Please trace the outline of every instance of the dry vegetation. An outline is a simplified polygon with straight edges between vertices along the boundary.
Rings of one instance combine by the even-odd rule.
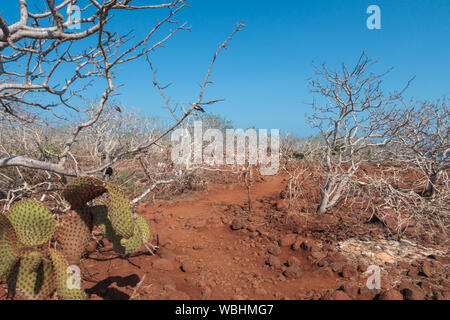
[[[182,165],[174,165],[170,158],[172,146],[169,133],[180,126],[192,130],[193,120],[202,119],[204,128],[228,129],[230,123],[219,117],[201,114],[201,109],[220,100],[205,101],[204,96],[211,70],[219,53],[244,26],[240,23],[227,39],[220,45],[207,69],[197,100],[183,106],[175,107],[164,93],[165,86],[158,83],[156,71],[150,63],[152,51],[157,49],[177,32],[189,28],[175,20],[175,15],[187,5],[182,0],[176,0],[165,4],[136,7],[129,0],[100,2],[92,1],[82,9],[82,24],[88,24],[86,31],[68,30],[71,22],[58,20],[58,11],[65,10],[70,1],[62,1],[56,6],[50,0],[40,13],[30,13],[26,0],[20,0],[21,21],[9,26],[0,16],[0,62],[3,72],[0,76],[0,209],[4,214],[17,200],[31,198],[44,202],[56,216],[69,210],[60,193],[63,185],[72,177],[90,175],[106,178],[125,189],[135,208],[140,204],[171,199],[189,192],[208,189],[208,185],[235,183],[245,187],[247,206],[242,209],[249,215],[258,213],[258,196],[253,194],[256,184],[265,181],[252,165],[237,167],[194,166],[189,161]],[[450,216],[450,182],[449,111],[448,100],[406,102],[402,96],[405,88],[389,95],[382,91],[382,79],[389,73],[375,74],[369,70],[375,62],[363,54],[354,67],[344,65],[333,71],[324,66],[316,67],[317,78],[310,82],[311,91],[318,96],[312,105],[315,111],[309,121],[320,133],[316,138],[297,138],[286,134],[281,144],[282,159],[279,174],[285,178],[284,190],[275,190],[285,202],[285,216],[329,215],[338,216],[344,211],[356,228],[364,224],[380,222],[386,230],[385,239],[401,240],[406,238],[448,248]],[[146,59],[154,78],[154,87],[161,95],[164,106],[173,117],[173,123],[166,124],[156,118],[147,117],[114,101],[112,97],[119,84],[114,82],[115,68],[134,59]],[[154,10],[166,15],[149,28],[146,38],[139,40],[108,30],[106,23],[114,10],[118,16],[124,10]],[[104,89],[99,98],[90,100],[79,97],[92,82]],[[63,64],[68,74],[62,82],[57,77]],[[74,43],[87,43],[86,49],[76,51]],[[109,178],[103,174],[109,166],[115,173]],[[286,219],[282,222],[288,224],[293,221]]]

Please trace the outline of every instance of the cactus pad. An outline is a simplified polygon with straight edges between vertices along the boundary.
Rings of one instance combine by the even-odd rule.
[[[127,239],[125,238],[120,239],[120,246],[117,245],[119,244],[115,244],[115,250],[119,253],[124,254],[128,254],[137,252],[141,247],[143,243],[142,240],[142,234],[140,229],[136,226],[136,228],[134,228],[134,232],[133,236]]]
[[[55,223],[48,209],[37,201],[31,200],[21,200],[13,205],[10,209],[8,214],[8,218],[14,228],[18,238],[21,243],[27,246],[38,246],[50,240],[54,234],[55,228]]]
[[[4,215],[0,214],[0,280],[12,269],[19,259],[20,252],[18,246],[18,242],[16,234],[13,227],[11,223]]]
[[[92,224],[92,217],[90,213],[87,209],[78,209],[76,210],[71,210],[68,214],[64,216],[62,222],[56,227],[56,239],[60,245],[62,253],[70,265],[79,265],[81,258],[85,252],[88,244],[91,238]]]
[[[106,192],[106,184],[101,180],[97,178],[93,177],[81,177],[75,179],[64,188],[63,192],[63,196],[71,205],[72,209],[80,208],[86,205],[86,203],[92,200]]]
[[[42,253],[38,251],[25,251],[20,261],[11,273],[8,282],[10,289],[16,294],[14,294],[17,299],[33,300],[41,300],[49,297],[55,289],[55,280],[50,261],[44,257]]]
[[[132,213],[129,201],[122,191],[118,186],[112,185],[107,186],[108,195],[108,199],[107,203],[108,209],[108,217],[115,232],[118,236],[125,238],[129,238],[133,236],[134,228],[134,222],[132,217]]]
[[[83,300],[87,299],[87,296],[83,289],[82,285],[78,288],[73,288],[69,287],[70,279],[71,276],[68,263],[64,257],[61,253],[55,250],[50,248],[49,251],[51,261],[54,269],[56,280],[56,287],[57,293],[59,298],[65,300]]]
[[[142,240],[143,244],[147,244],[150,240],[151,234],[149,226],[146,220],[142,216],[136,215],[134,217],[136,226],[138,227],[140,231],[142,236]]]

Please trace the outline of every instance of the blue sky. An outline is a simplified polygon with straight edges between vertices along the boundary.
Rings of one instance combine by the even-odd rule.
[[[320,63],[325,62],[331,67],[339,65],[342,61],[354,64],[363,50],[372,58],[381,58],[376,69],[380,70],[395,67],[385,80],[386,91],[402,88],[413,75],[417,76],[405,95],[420,99],[434,99],[450,94],[450,1],[446,0],[388,0],[380,1],[348,0],[284,1],[194,0],[188,2],[192,8],[186,8],[177,16],[177,20],[188,22],[193,30],[176,34],[164,48],[160,48],[150,56],[162,83],[173,82],[167,92],[175,102],[195,101],[198,94],[198,85],[203,79],[211,58],[217,47],[228,35],[240,20],[246,24],[245,30],[237,34],[229,46],[229,50],[222,52],[214,67],[211,79],[215,84],[207,90],[207,98],[225,98],[225,102],[208,107],[208,111],[228,118],[238,127],[245,128],[252,126],[269,129],[276,128],[303,136],[307,136],[313,133],[305,122],[305,113],[311,110],[304,102],[312,99],[307,88],[307,79],[313,75],[312,62]],[[119,80],[125,84],[117,98],[126,106],[135,108],[149,115],[155,115],[168,119],[167,111],[161,109],[162,102],[157,91],[151,84],[152,76],[145,62],[142,60],[121,68]],[[113,22],[110,27],[127,29],[129,23],[138,35],[142,35],[155,19],[154,13],[138,13],[126,22]],[[369,30],[366,26],[366,8],[373,3],[381,8],[382,30]],[[9,9],[17,5],[2,1],[2,15],[8,17]]]

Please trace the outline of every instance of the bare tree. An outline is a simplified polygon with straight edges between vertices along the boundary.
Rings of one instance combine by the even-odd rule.
[[[29,11],[27,0],[19,0],[20,8],[20,20],[9,25],[0,15],[0,61],[3,72],[0,76],[0,105],[2,116],[6,114],[17,123],[32,122],[44,112],[48,112],[55,118],[66,122],[71,128],[71,133],[66,136],[56,157],[49,161],[34,158],[26,154],[12,154],[0,159],[0,168],[13,167],[25,167],[44,170],[66,176],[89,175],[103,170],[125,156],[142,152],[154,145],[202,106],[214,103],[220,100],[204,101],[204,93],[212,67],[220,49],[225,48],[228,42],[236,32],[240,31],[243,25],[239,24],[227,40],[222,44],[211,62],[197,101],[187,104],[176,117],[176,111],[169,108],[176,122],[157,136],[148,136],[146,140],[129,146],[114,154],[108,151],[112,146],[103,145],[108,155],[106,162],[85,168],[78,166],[76,159],[71,156],[71,150],[81,138],[83,131],[97,123],[111,98],[122,84],[115,83],[118,66],[145,56],[150,61],[148,55],[157,48],[163,46],[177,31],[190,29],[186,24],[174,20],[179,11],[187,6],[183,0],[174,0],[158,4],[140,5],[132,5],[132,0],[87,1],[65,0],[56,5],[53,0],[46,0],[46,6],[36,13]],[[120,19],[120,12],[148,10],[165,15],[161,18],[155,16],[155,22],[142,39],[136,40],[133,34],[128,31],[124,34],[108,29],[108,23],[113,19]],[[92,85],[103,86],[103,92],[95,105],[83,110],[80,106],[80,98],[84,90]],[[77,21],[72,21],[71,12],[77,7],[81,18]],[[81,113],[89,117],[82,117],[82,121],[73,126],[74,115]],[[68,18],[64,19],[64,11],[68,12]],[[78,24],[79,29],[73,27]],[[61,80],[63,73],[65,80]]]
[[[406,88],[401,91],[385,96],[381,88],[382,79],[390,70],[380,74],[376,74],[368,70],[378,61],[370,59],[363,53],[354,67],[349,69],[343,62],[339,70],[330,70],[323,64],[320,68],[314,65],[318,79],[310,79],[310,91],[320,95],[318,100],[315,99],[313,103],[314,114],[308,119],[314,128],[319,130],[323,140],[322,159],[321,179],[318,179],[321,191],[321,202],[317,210],[317,214],[322,214],[343,200],[342,196],[349,181],[364,160],[364,152],[367,152],[367,148],[374,145],[383,145],[387,141],[381,140],[378,130],[379,124],[376,118],[372,117],[374,111],[383,106],[392,105],[400,99],[402,93]]]
[[[450,168],[450,111],[448,105],[448,101],[445,99],[441,101],[431,102],[414,102],[409,105],[404,104],[397,108],[384,108],[377,114],[377,118],[384,119],[384,127],[383,125],[384,136],[390,140],[390,148],[386,148],[386,152],[387,159],[392,159],[396,161],[407,162],[413,164],[422,171],[426,180],[421,193],[424,196],[433,197],[437,190],[437,182],[445,171]]]

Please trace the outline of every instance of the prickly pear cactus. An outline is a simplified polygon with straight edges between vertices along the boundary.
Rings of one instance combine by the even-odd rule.
[[[63,196],[71,205],[72,209],[76,209],[81,208],[87,204],[90,201],[98,197],[106,192],[106,183],[99,179],[94,177],[79,177],[74,180],[65,187],[63,191]]]
[[[70,274],[69,264],[62,254],[56,250],[50,248],[49,253],[54,271],[55,275],[56,287],[57,293],[59,298],[65,300],[83,300],[87,299],[86,293],[84,291],[80,281],[80,275],[74,274]]]
[[[13,205],[10,209],[7,217],[13,226],[18,238],[20,242],[26,246],[39,246],[51,239],[55,230],[55,221],[47,208],[38,202],[33,200],[21,200]]]
[[[149,226],[147,222],[142,216],[136,215],[134,217],[136,226],[139,229],[142,236],[142,238],[141,238],[143,243],[146,244],[150,241],[151,234]]]
[[[25,251],[20,260],[10,274],[7,281],[11,291],[15,293],[14,295],[16,299],[35,300],[42,300],[47,298],[55,291],[55,277],[52,268],[51,262],[39,251]]]
[[[57,225],[56,229],[55,238],[59,243],[61,252],[67,260],[70,265],[79,265],[81,258],[84,254],[91,238],[92,224],[92,216],[86,207],[82,209],[71,210],[64,217],[61,223]]]
[[[19,243],[15,232],[13,227],[11,223],[4,215],[0,214],[0,280],[13,268],[20,258],[20,254]]]
[[[107,203],[108,209],[108,217],[115,232],[118,236],[125,238],[129,238],[133,236],[134,232],[134,226],[131,209],[129,201],[122,191],[118,186],[112,185],[107,186],[108,195],[108,199]]]
[[[150,229],[145,219],[132,213],[129,201],[120,188],[114,185],[107,185],[101,180],[91,177],[82,177],[76,179],[66,186],[63,192],[63,196],[71,205],[71,209],[57,226],[48,209],[37,201],[31,200],[23,200],[14,204],[9,211],[7,216],[0,215],[0,279],[6,277],[9,288],[14,292],[17,298],[34,300],[49,298],[56,289],[59,299],[86,299],[87,297],[81,285],[78,266],[91,238],[91,233],[94,225],[98,226],[112,243],[115,251],[121,254],[128,254],[136,252],[150,240]],[[42,246],[53,238],[57,242],[58,250]],[[90,207],[86,204],[106,192],[108,193],[106,198],[99,198],[96,205]]]

